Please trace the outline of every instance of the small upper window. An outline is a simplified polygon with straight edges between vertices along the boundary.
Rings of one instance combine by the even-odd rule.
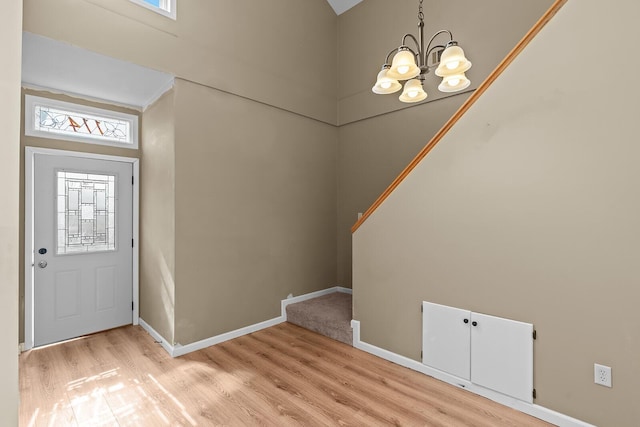
[[[158,13],[173,19],[176,20],[176,0],[129,0],[134,3],[135,3],[152,10]]]
[[[138,116],[129,114],[60,101],[52,99],[26,95],[25,100],[25,134],[31,136],[68,140],[129,148],[138,148]]]

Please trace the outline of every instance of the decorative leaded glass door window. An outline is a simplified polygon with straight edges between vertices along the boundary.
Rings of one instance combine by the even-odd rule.
[[[57,171],[57,237],[56,254],[60,255],[109,251],[114,251],[116,247],[115,237],[116,233],[115,210],[116,197],[115,192],[115,175],[90,174],[66,171]]]

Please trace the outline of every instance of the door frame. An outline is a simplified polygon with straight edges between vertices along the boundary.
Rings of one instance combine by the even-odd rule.
[[[34,255],[34,215],[33,211],[34,201],[34,162],[36,154],[114,161],[129,163],[132,165],[134,181],[133,188],[133,232],[134,246],[132,256],[132,290],[133,302],[132,321],[133,325],[139,325],[139,180],[139,167],[140,159],[136,158],[108,155],[26,146],[25,151],[25,162],[24,213],[25,217],[24,232],[24,294],[25,305],[24,312],[24,350],[32,349],[34,345]]]

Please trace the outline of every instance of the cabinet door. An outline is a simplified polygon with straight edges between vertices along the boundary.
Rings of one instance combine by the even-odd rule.
[[[422,340],[423,352],[422,363],[437,369],[467,380],[470,379],[470,312],[468,311],[427,302],[423,302],[423,336]]]
[[[528,402],[532,402],[533,378],[533,325],[511,320],[476,313],[472,313],[471,320],[476,325],[471,327],[471,382],[516,398]]]

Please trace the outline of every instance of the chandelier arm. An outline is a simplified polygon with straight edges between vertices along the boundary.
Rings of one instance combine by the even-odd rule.
[[[417,54],[415,55],[422,54],[422,47],[415,36],[409,33],[410,34],[405,34],[402,39],[402,46],[406,46],[406,39],[409,38],[413,40],[415,44],[417,49],[417,53],[410,49],[413,52]]]
[[[453,36],[450,30],[441,30],[437,32],[431,37],[431,38],[428,44],[427,45],[427,51],[430,50],[431,45],[436,38],[441,34],[447,33],[448,35],[449,33],[449,41],[453,41]]]
[[[440,47],[444,48],[447,46],[439,45],[431,46],[435,39],[442,34],[446,34],[445,33],[449,35],[449,41],[453,41],[453,36],[450,30],[440,30],[434,34],[428,42],[426,50],[425,50],[420,54],[424,54],[424,58],[420,58],[424,60],[424,62],[425,66],[428,62],[428,58],[429,54],[433,51],[433,49]]]
[[[429,57],[433,51],[440,49],[444,50],[446,47],[446,45],[435,45],[431,47],[430,48],[430,49],[425,52],[424,62],[427,67],[431,68],[439,64],[439,61],[430,65],[429,66],[428,61]]]

